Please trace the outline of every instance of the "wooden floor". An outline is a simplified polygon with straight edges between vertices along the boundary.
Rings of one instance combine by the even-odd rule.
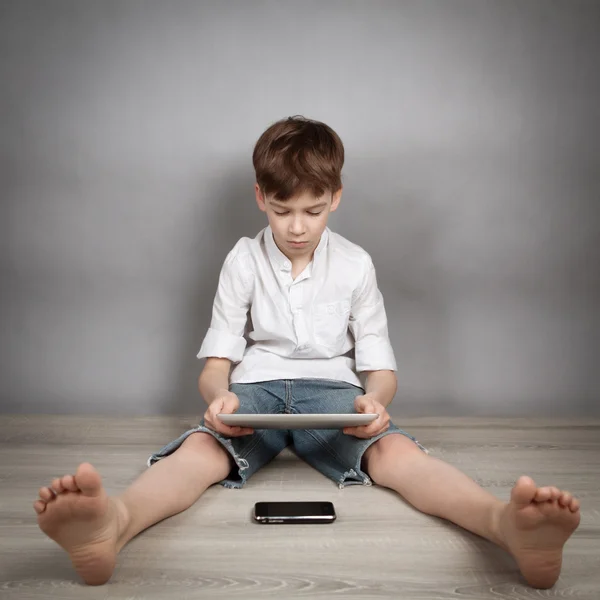
[[[166,417],[123,419],[89,417],[5,416],[0,418],[0,599],[5,600],[54,598],[67,599],[96,599],[289,598],[398,598],[416,600],[575,598],[579,600],[600,600],[600,420],[484,419],[414,418],[396,421],[429,448],[432,454],[456,465],[491,492],[505,500],[517,476],[526,472],[543,484],[552,484],[572,490],[582,500],[582,525],[567,545],[562,578],[552,590],[538,591],[524,585],[511,558],[486,541],[443,521],[418,513],[390,491],[374,487],[352,487],[341,490],[287,451],[252,479],[243,491],[212,487],[191,509],[154,527],[132,541],[121,554],[112,582],[98,589],[81,585],[62,551],[38,531],[32,504],[38,488],[87,459],[98,467],[111,494],[121,490],[144,469],[147,456],[193,424],[191,419]],[[251,510],[257,500],[333,500],[338,513],[338,522],[325,526],[263,526],[252,523]]]

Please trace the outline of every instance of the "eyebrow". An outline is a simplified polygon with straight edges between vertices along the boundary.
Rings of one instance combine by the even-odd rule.
[[[313,210],[327,206],[327,202],[321,202],[319,203],[308,207],[304,210]],[[284,210],[289,210],[289,209],[285,204],[277,202],[272,200],[271,203],[275,208],[286,209]]]

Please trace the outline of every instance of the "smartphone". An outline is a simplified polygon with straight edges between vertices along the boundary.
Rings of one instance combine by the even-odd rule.
[[[315,502],[309,501],[301,502],[257,502],[254,507],[254,518],[256,522],[267,524],[317,524],[332,523],[336,518],[335,510],[332,502]]]

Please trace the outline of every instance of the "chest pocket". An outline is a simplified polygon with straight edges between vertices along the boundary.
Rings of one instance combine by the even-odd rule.
[[[313,320],[313,324],[315,341],[319,344],[333,349],[338,347],[345,338],[348,331],[348,327],[351,304],[348,300],[333,302],[321,303],[314,305]]]

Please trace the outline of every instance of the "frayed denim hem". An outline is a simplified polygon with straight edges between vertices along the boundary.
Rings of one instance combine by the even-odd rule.
[[[249,470],[249,464],[247,460],[237,455],[233,447],[231,440],[204,426],[201,425],[184,433],[178,438],[164,447],[158,452],[150,456],[147,462],[147,466],[150,467],[158,461],[167,457],[174,453],[183,443],[189,436],[195,433],[207,433],[213,436],[227,451],[233,459],[238,469],[239,480],[231,479],[228,478],[219,482],[223,487],[231,489],[238,489],[243,487],[246,482],[245,471]]]
[[[337,483],[339,488],[342,489],[348,486],[358,485],[369,486],[373,485],[371,478],[361,469],[363,456],[367,449],[373,444],[387,435],[396,434],[404,435],[413,441],[425,454],[430,454],[429,450],[422,445],[418,440],[406,432],[398,428],[394,428],[386,431],[375,437],[365,441],[365,443],[357,459],[355,467],[347,471],[342,475]]]

